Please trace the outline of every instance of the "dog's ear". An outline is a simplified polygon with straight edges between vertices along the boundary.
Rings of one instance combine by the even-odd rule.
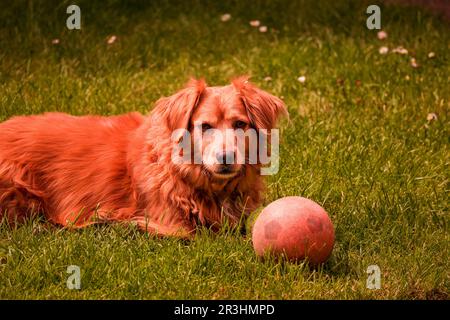
[[[166,126],[169,132],[172,132],[177,129],[189,129],[189,122],[195,108],[199,102],[203,92],[206,87],[206,83],[203,79],[199,80],[191,79],[183,89],[171,96],[162,98],[157,101],[153,113],[158,115],[159,120],[163,122],[162,124]]]
[[[233,80],[232,83],[235,88],[238,92],[246,109],[253,126],[257,129],[274,129],[278,120],[282,115],[288,117],[288,113],[284,103],[282,100],[274,96],[250,83],[247,76],[242,76]]]

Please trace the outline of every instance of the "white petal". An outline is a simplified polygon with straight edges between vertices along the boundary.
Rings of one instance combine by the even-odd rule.
[[[109,37],[107,41],[108,44],[112,44],[117,40],[117,36],[113,35],[114,36]]]
[[[387,38],[387,33],[384,31],[379,31],[377,34],[378,39],[383,40]]]
[[[225,22],[230,20],[231,18],[231,14],[225,13],[227,14],[223,14],[221,17],[221,21]]]
[[[382,54],[387,54],[389,52],[389,48],[384,46],[379,48],[379,53]]]

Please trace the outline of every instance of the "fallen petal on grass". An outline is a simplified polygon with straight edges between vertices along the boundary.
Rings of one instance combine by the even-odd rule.
[[[404,55],[408,54],[408,50],[401,46],[395,48],[391,51],[394,53],[396,53]]]
[[[306,81],[306,77],[305,76],[301,76],[296,79],[301,83],[305,83]]]
[[[428,54],[428,58],[433,59],[431,58],[435,58],[435,53],[433,52],[429,52]]]
[[[110,36],[107,40],[107,44],[111,45],[112,44],[117,40],[117,36],[113,35],[114,36]]]
[[[260,21],[258,20],[253,20],[249,22],[250,24],[250,26],[255,27],[259,27],[260,25]]]
[[[419,66],[419,65],[416,60],[415,58],[411,58],[410,63],[411,67],[416,68],[420,67]]]
[[[382,40],[386,39],[388,35],[387,34],[385,31],[379,31],[377,34],[378,39],[381,40]]]
[[[231,14],[227,13],[225,15],[224,13],[221,17],[221,21],[223,22],[226,22],[230,20],[231,20]]]
[[[56,39],[54,39],[50,42],[54,45],[56,45],[60,43],[60,39],[54,38]]]
[[[427,116],[427,121],[436,121],[437,119],[438,118],[436,113],[429,113]]]
[[[259,28],[259,32],[264,33],[268,31],[268,27],[266,26],[262,26],[260,27]]]
[[[268,76],[263,79],[263,80],[267,82],[272,81],[272,78],[269,76]]]
[[[383,54],[387,54],[389,52],[389,48],[385,46],[379,48],[379,53],[385,55]]]

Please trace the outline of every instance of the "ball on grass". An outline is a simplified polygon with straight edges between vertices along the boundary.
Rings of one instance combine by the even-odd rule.
[[[276,256],[285,255],[290,261],[300,261],[306,259],[313,265],[317,265],[326,261],[329,257],[333,248],[335,237],[333,225],[326,211],[319,205],[313,201],[302,197],[284,197],[269,204],[261,213],[256,220],[252,232],[252,240],[254,248],[258,256],[263,256],[269,253]]]

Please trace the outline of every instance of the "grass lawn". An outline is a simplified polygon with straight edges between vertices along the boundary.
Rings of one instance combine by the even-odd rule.
[[[148,112],[159,97],[175,93],[191,76],[205,77],[210,85],[222,85],[239,74],[250,74],[256,84],[285,100],[290,112],[290,122],[283,122],[280,172],[268,179],[265,205],[282,196],[299,195],[313,199],[328,211],[336,227],[336,243],[331,259],[318,270],[310,270],[306,265],[256,259],[250,238],[224,231],[216,236],[205,229],[190,243],[174,239],[156,239],[136,230],[117,225],[97,226],[78,231],[65,230],[36,219],[16,228],[0,223],[0,299],[408,299],[449,299],[450,281],[449,248],[449,190],[450,28],[448,23],[416,7],[381,5],[382,28],[389,34],[386,40],[377,39],[377,30],[366,29],[366,8],[374,1],[160,1],[75,1],[81,8],[82,28],[71,31],[66,28],[66,9],[73,1],[18,1],[3,2],[0,6],[0,122],[14,115],[59,111],[76,115],[95,114],[113,115],[133,111]],[[66,286],[68,265],[78,265],[81,270],[81,290],[69,290]],[[366,289],[367,267],[377,264],[381,271],[381,290]],[[248,24],[255,18],[269,29],[263,33]],[[391,52],[398,45],[407,48],[408,55]],[[222,23],[221,14],[231,13],[231,20]],[[380,46],[388,46],[389,54],[379,54]],[[412,68],[410,59],[413,55],[420,67]],[[112,34],[118,37],[114,43],[108,45],[107,40]],[[305,76],[304,84],[296,79]]]

